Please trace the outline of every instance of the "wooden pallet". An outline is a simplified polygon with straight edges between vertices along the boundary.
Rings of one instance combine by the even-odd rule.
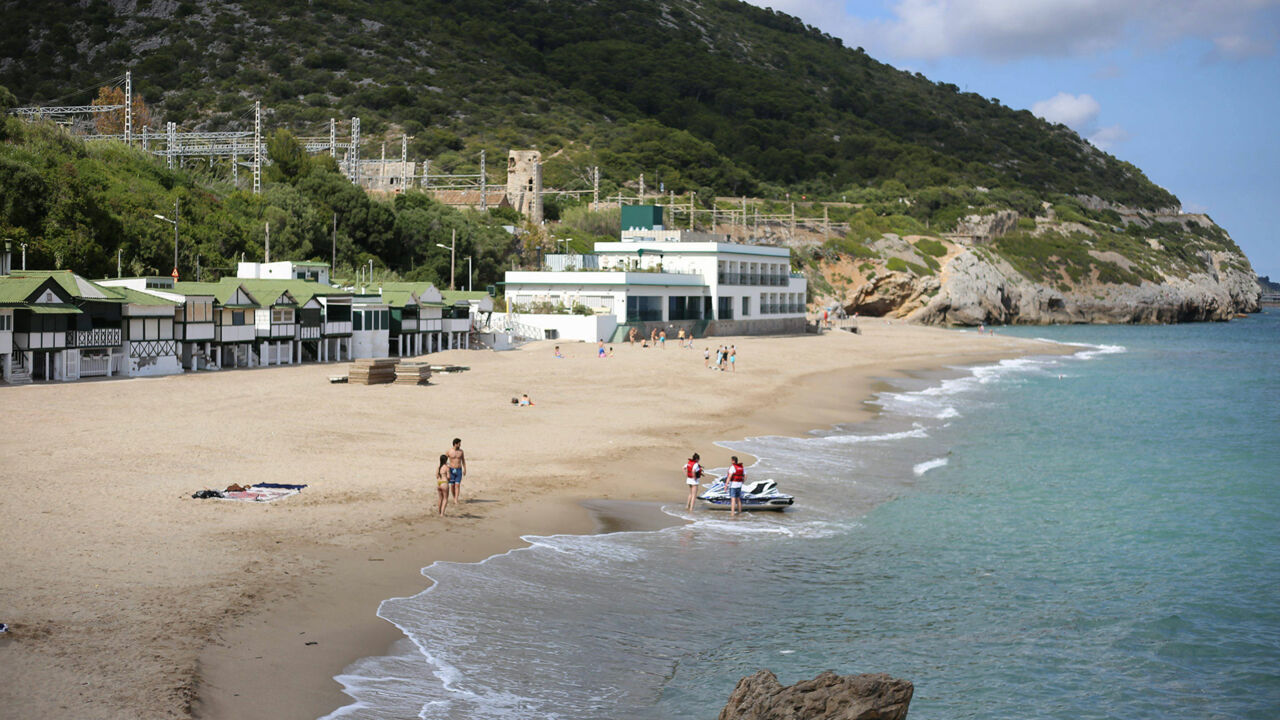
[[[377,384],[390,384],[396,380],[395,366],[397,361],[393,358],[368,358],[354,361],[348,373],[349,383],[370,385]]]
[[[431,368],[429,364],[423,363],[414,363],[400,362],[395,367],[395,377],[394,384],[409,385],[428,385],[431,374]]]

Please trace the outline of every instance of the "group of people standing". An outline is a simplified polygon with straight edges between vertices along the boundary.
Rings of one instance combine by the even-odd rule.
[[[451,496],[456,505],[460,500],[460,486],[466,471],[465,453],[461,448],[461,439],[454,438],[450,449],[440,456],[436,477],[437,483],[438,515],[443,516]]]
[[[731,514],[736,514],[742,512],[742,498],[745,479],[745,469],[737,456],[732,456],[730,468],[726,481],[729,493]],[[698,488],[703,474],[703,470],[700,464],[700,457],[698,453],[694,453],[687,461],[685,467],[686,482],[688,489],[687,510],[692,511],[696,501]]]
[[[718,346],[715,352],[714,365],[712,363],[712,355],[711,350],[708,346],[704,351],[704,365],[706,368],[724,371],[727,365],[730,372],[736,372],[736,346],[732,345],[728,346]]]

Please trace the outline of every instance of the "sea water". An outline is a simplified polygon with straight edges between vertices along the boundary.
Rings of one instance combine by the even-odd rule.
[[[711,511],[684,513],[680,477],[674,472],[672,513],[689,522],[663,531],[527,538],[531,546],[471,564],[438,563],[424,570],[435,585],[416,597],[387,600],[378,613],[407,633],[389,656],[361,659],[338,678],[354,700],[333,718],[715,718],[739,678],[765,667],[787,685],[832,668],[839,673],[886,672],[915,683],[911,718],[1276,718],[1280,708],[1280,317],[1274,310],[1229,324],[1001,329],[1002,333],[1075,343],[1074,356],[1025,358],[903,381],[874,400],[884,410],[874,420],[793,438],[761,437],[724,444],[759,458],[747,478],[773,478],[798,500],[792,511],[732,517]],[[677,468],[688,448],[672,448]]]

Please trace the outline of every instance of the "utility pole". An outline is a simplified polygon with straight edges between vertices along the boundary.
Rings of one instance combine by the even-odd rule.
[[[125,108],[124,131],[124,141],[126,145],[130,145],[132,140],[132,94],[131,71],[126,71],[125,82]]]
[[[643,205],[645,192],[645,187],[644,174],[640,172],[639,179],[639,203]]]
[[[690,203],[689,228],[691,231],[694,227],[695,204],[696,191],[690,191]]]
[[[264,263],[270,263],[270,231],[269,220],[265,225],[265,250]]]
[[[336,157],[336,120],[332,117],[329,122],[329,153],[331,158]]]
[[[232,166],[232,174],[233,186],[238,188],[238,144],[234,138],[232,140],[232,154],[231,158]]]
[[[401,160],[400,168],[401,180],[401,192],[406,192],[408,187],[409,174],[407,156],[407,135],[402,135]]]
[[[261,185],[261,126],[260,101],[255,101],[254,138],[253,188],[253,194],[256,195],[260,193]]]
[[[450,278],[450,290],[455,290],[454,275],[454,263],[456,252],[456,229],[453,229],[451,237],[451,246],[446,246],[440,243],[436,243],[437,247],[450,250],[451,255]]]
[[[823,236],[824,242],[828,239],[829,233],[829,220],[828,207],[824,202]]]
[[[122,277],[122,248],[118,248],[117,255],[117,278]]]
[[[486,152],[483,148],[480,152],[480,174],[481,196],[481,211],[487,210],[487,188],[486,165]],[[452,280],[451,282],[451,290],[452,288]]]
[[[21,260],[22,266],[22,270],[27,270],[26,259],[26,251],[27,243],[25,242],[20,243],[22,255]]]
[[[428,159],[423,161],[423,181],[422,186],[424,190],[429,190],[430,186],[429,174],[430,168],[430,160]]]
[[[386,146],[385,140],[381,144],[381,157],[379,169],[379,185],[384,186],[386,185]]]
[[[331,266],[330,270],[332,275],[336,266],[336,212],[334,212],[332,216],[332,235]]]
[[[599,210],[599,195],[600,173],[599,166],[595,166],[593,170],[593,210]]]
[[[746,239],[748,235],[747,206],[745,195],[741,196],[741,203],[742,233],[744,239]]]

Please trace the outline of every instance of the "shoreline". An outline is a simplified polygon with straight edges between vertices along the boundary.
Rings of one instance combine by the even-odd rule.
[[[432,359],[473,365],[471,373],[441,379],[426,397],[435,402],[451,385],[472,404],[486,408],[473,417],[452,403],[454,423],[426,433],[439,446],[448,426],[462,438],[477,482],[464,483],[464,514],[438,521],[425,506],[420,467],[425,452],[414,448],[412,458],[386,457],[347,474],[338,487],[317,487],[291,499],[261,507],[179,500],[200,536],[228,542],[236,552],[259,553],[228,572],[224,564],[183,587],[182,598],[207,612],[206,623],[192,623],[157,657],[171,669],[150,680],[145,696],[110,697],[121,712],[172,717],[319,717],[351,702],[332,677],[361,657],[383,654],[403,634],[374,614],[382,599],[419,593],[429,585],[420,570],[437,560],[472,562],[522,546],[521,535],[616,531],[679,523],[656,508],[684,498],[676,473],[688,450],[698,449],[712,468],[725,465],[729,452],[714,443],[761,435],[802,435],[816,429],[868,419],[876,412],[866,404],[881,379],[1032,354],[1051,354],[1071,350],[1040,341],[985,337],[947,330],[869,324],[865,334],[729,339],[748,360],[737,373],[706,373],[689,351],[624,348],[606,365],[593,360],[547,361],[551,344],[537,343],[515,352],[484,355],[455,350]],[[401,393],[379,393],[384,387],[347,388],[346,399],[325,388],[358,423],[387,422],[377,416],[419,409]],[[33,647],[32,667],[0,672],[0,680],[39,681],[55,688],[75,681],[58,674],[67,664],[45,663],[49,648]],[[0,698],[54,716],[79,715],[65,697],[42,697],[8,681]],[[19,614],[10,647],[58,645],[58,621],[45,621],[43,637],[30,631],[40,626]],[[301,377],[299,387],[333,372],[327,365],[246,372],[253,385],[276,385],[276,374]],[[103,667],[104,688],[77,691],[86,704],[102,702],[106,680],[146,672],[147,662]],[[184,611],[127,599],[129,606],[181,629]],[[515,411],[500,404],[527,387],[538,407]],[[372,412],[346,402],[355,394],[385,397]],[[360,437],[339,441],[342,431],[329,429],[338,454],[361,446]],[[182,447],[197,467],[205,460],[199,441]],[[482,428],[509,441],[500,451],[486,444]],[[190,560],[173,561],[165,580],[190,569]],[[75,388],[41,386],[37,391],[60,396]],[[518,488],[502,465],[521,467]],[[674,361],[698,370],[672,377]],[[197,382],[227,381],[229,374],[185,379]],[[302,451],[326,456],[326,447],[304,444]],[[583,356],[593,348],[569,344],[570,355]],[[126,564],[116,582],[139,574]],[[597,381],[584,386],[583,373],[598,371]],[[94,658],[96,648],[79,643],[78,651]],[[268,451],[259,460],[281,462]]]

